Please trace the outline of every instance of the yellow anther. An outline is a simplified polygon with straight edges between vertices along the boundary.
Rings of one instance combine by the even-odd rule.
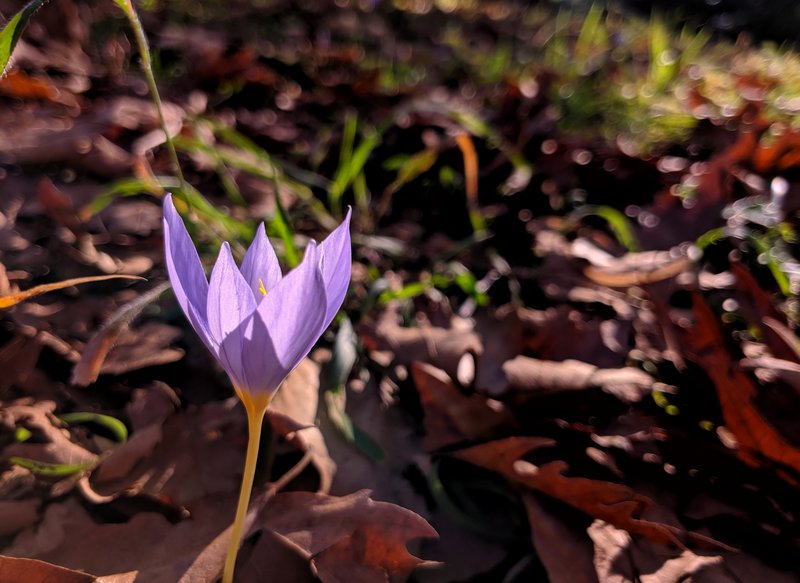
[[[259,280],[259,289],[263,296],[265,296],[267,295],[267,291],[264,284],[262,279],[260,277]]]

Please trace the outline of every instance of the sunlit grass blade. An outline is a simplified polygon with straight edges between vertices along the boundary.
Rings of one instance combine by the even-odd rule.
[[[390,208],[393,195],[406,184],[430,169],[436,162],[438,158],[438,149],[430,147],[422,150],[411,156],[407,157],[398,170],[396,178],[387,186],[382,195],[379,203],[375,212],[376,221],[385,215]]]
[[[352,185],[362,171],[371,153],[381,143],[381,133],[375,129],[370,129],[356,148],[354,146],[357,129],[357,117],[353,115],[346,118],[341,148],[339,164],[332,183],[328,191],[328,200],[330,209],[336,217],[341,217],[343,212],[342,203],[342,198],[348,187]]]
[[[96,461],[87,462],[82,464],[59,464],[43,462],[22,457],[12,456],[8,461],[12,464],[22,467],[37,475],[44,477],[64,477],[73,475],[90,469],[95,465]]]
[[[608,36],[603,26],[602,19],[605,10],[597,4],[592,4],[584,19],[574,50],[574,58],[572,61],[574,67],[584,67],[588,64],[596,50],[605,50],[608,43]],[[586,72],[578,70],[578,74]]]
[[[80,216],[83,220],[87,220],[107,207],[118,198],[140,195],[147,193],[157,195],[180,188],[180,183],[176,178],[169,176],[157,176],[154,183],[146,179],[135,177],[124,178],[112,183],[95,197],[91,202],[81,209]]]
[[[677,57],[671,56],[671,51],[670,38],[666,26],[661,17],[654,13],[651,20],[649,36],[650,42],[650,57],[649,80],[655,90],[662,91],[673,78],[677,69]]]
[[[640,249],[640,245],[627,217],[623,213],[612,207],[606,206],[601,206],[587,205],[572,213],[569,217],[573,220],[577,220],[584,217],[592,215],[597,216],[603,219],[608,223],[609,227],[619,242],[630,252],[638,252]]]
[[[8,65],[14,50],[31,17],[47,0],[32,0],[12,17],[0,33],[0,75],[4,74]]]
[[[186,184],[184,189],[179,188],[171,191],[186,201],[193,211],[203,219],[202,223],[222,240],[227,240],[243,238],[248,240],[253,237],[254,229],[252,225],[235,219],[212,204],[198,191],[190,185]],[[181,201],[178,199],[175,206],[179,206]]]
[[[276,170],[273,166],[273,175],[272,179],[276,206],[276,211],[270,223],[270,227],[276,231],[284,244],[285,258],[290,267],[293,268],[299,264],[300,258],[294,239],[294,234],[288,216],[287,212],[283,204]]]
[[[137,276],[118,274],[113,275],[93,276],[75,278],[47,284],[43,284],[26,290],[4,296],[0,296],[0,308],[7,308],[34,297],[50,292],[81,284],[117,279],[144,280],[144,278]]]
[[[84,424],[91,423],[107,429],[117,443],[126,443],[128,436],[128,432],[127,428],[123,422],[116,418],[108,415],[90,412],[75,412],[59,415],[59,419],[67,425]]]

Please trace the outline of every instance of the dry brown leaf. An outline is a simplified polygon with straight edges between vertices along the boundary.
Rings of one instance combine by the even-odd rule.
[[[100,495],[115,495],[122,491],[129,495],[142,495],[178,507],[188,506],[196,499],[236,492],[242,472],[246,439],[245,417],[237,398],[221,402],[211,402],[198,407],[191,407],[166,419],[162,427],[157,419],[146,428],[135,432],[128,443],[122,446],[99,464],[91,479],[92,486]]]
[[[318,577],[325,583],[384,583],[388,580],[404,580],[412,570],[426,562],[410,554],[405,545],[413,539],[437,536],[436,531],[423,519],[411,511],[396,505],[370,499],[368,491],[362,491],[343,497],[339,497],[301,492],[282,493],[276,496],[263,510],[259,523],[292,544],[312,565]]]
[[[652,500],[621,484],[579,477],[565,476],[563,472],[568,468],[567,463],[559,460],[536,466],[521,458],[532,449],[552,444],[552,439],[532,438],[511,438],[491,442],[456,452],[454,456],[479,466],[499,473],[513,483],[535,489],[580,510],[593,517],[601,519],[618,527],[656,542],[682,547],[685,541],[692,541],[702,545],[728,549],[729,547],[702,535],[674,526],[652,521],[642,518],[642,514],[654,504]]]
[[[312,570],[308,560],[302,557],[293,546],[284,539],[267,530],[262,530],[253,545],[244,545],[240,551],[236,569],[236,583],[315,583],[319,580],[312,574]]]
[[[35,523],[38,517],[38,511],[42,503],[39,499],[28,498],[20,500],[0,500],[0,516],[2,516],[2,522],[0,522],[0,536],[6,536],[14,533]]]
[[[55,86],[48,80],[31,76],[18,69],[11,69],[0,80],[0,94],[21,99],[38,99],[76,108],[78,103],[74,95]]]
[[[124,357],[118,354],[116,361],[107,362],[106,357],[132,322],[145,307],[157,299],[169,286],[169,282],[163,282],[140,296],[118,308],[115,312],[91,338],[85,347],[78,362],[74,366],[71,377],[71,384],[85,386],[95,381],[102,370],[109,374],[118,374],[153,364],[164,364],[178,359],[183,355],[182,351],[167,347],[176,337],[177,329],[159,342],[153,343],[153,323],[147,334],[142,331],[133,334],[120,347],[126,347]],[[156,325],[157,330],[171,329],[167,325]]]
[[[12,418],[12,426],[27,428],[35,438],[21,443],[14,443],[4,448],[0,455],[0,459],[7,460],[14,456],[31,459],[39,462],[60,464],[77,465],[89,464],[96,459],[95,455],[70,440],[69,433],[53,415],[57,404],[51,401],[40,401],[22,400],[2,405],[3,411]]]
[[[757,467],[763,465],[766,459],[800,473],[800,450],[788,442],[764,417],[755,406],[754,402],[758,389],[751,377],[735,364],[727,351],[718,320],[699,294],[694,294],[695,328],[683,338],[696,362],[705,369],[715,385],[726,426],[734,435],[738,444],[737,455],[748,464]],[[797,485],[797,478],[784,471],[778,471],[782,476]]]
[[[736,579],[727,577],[723,569],[716,569],[723,561],[723,557],[718,555],[702,556],[686,549],[677,554],[664,546],[639,542],[635,544],[627,532],[601,520],[597,520],[589,527],[588,532],[595,546],[594,561],[599,580],[604,582],[677,583],[684,581],[690,581],[700,583],[725,582],[733,583]]]
[[[0,370],[6,371],[0,378],[0,393],[19,383],[24,383],[34,369],[42,349],[42,343],[38,341],[36,337],[32,337],[21,334],[17,334],[0,348]]]
[[[412,365],[411,370],[412,377],[419,393],[424,410],[425,446],[429,451],[467,440],[487,439],[499,430],[512,428],[516,426],[514,417],[504,404],[477,394],[466,395],[456,387],[452,380],[444,371],[426,363],[417,362]]]
[[[617,318],[605,319],[591,316],[565,305],[543,311],[522,309],[516,311],[523,326],[526,354],[544,360],[562,361],[569,359],[578,360],[603,368],[616,368],[624,365],[628,354],[635,307],[623,301],[624,296],[620,295],[612,301],[615,310],[618,314]],[[614,292],[606,287],[599,290],[586,288],[571,288],[569,301],[590,303],[611,301],[597,296],[604,293],[613,296]],[[524,353],[522,349],[510,357]]]
[[[784,317],[773,304],[772,299],[760,286],[754,276],[747,267],[737,260],[730,260],[730,270],[735,277],[738,291],[742,292],[739,298],[739,303],[746,317],[752,324],[759,325],[763,333],[765,342],[775,357],[800,363],[800,357],[794,341],[786,342],[786,337],[777,329],[780,325],[785,328]],[[771,321],[777,325],[770,325]],[[793,338],[794,334],[789,334]],[[763,322],[764,326],[760,326]]]
[[[361,326],[360,333],[365,344],[370,350],[391,352],[396,363],[408,366],[417,361],[427,362],[444,370],[453,378],[457,378],[459,364],[466,353],[478,354],[482,353],[482,344],[477,335],[466,321],[457,318],[453,320],[450,328],[442,328],[431,326],[422,326],[415,328],[406,328],[399,325],[396,320],[396,314],[388,310],[383,313],[375,326]]]
[[[312,463],[318,471],[320,479],[318,490],[326,493],[330,491],[333,478],[336,472],[336,465],[329,454],[325,439],[316,424],[319,398],[320,376],[320,366],[307,358],[290,373],[268,409],[267,414],[274,429],[283,436],[288,438],[298,449],[309,453]]]
[[[36,286],[27,290],[21,291],[14,294],[4,296],[0,296],[0,308],[7,308],[39,295],[77,285],[114,279],[144,280],[144,278],[137,276],[117,274],[112,275],[94,276],[74,278],[58,282]]]
[[[591,542],[586,533],[565,522],[564,517],[552,511],[533,492],[527,492],[522,496],[531,530],[531,536],[534,549],[545,567],[550,583],[599,583],[592,559],[593,553]]]
[[[96,577],[80,571],[75,571],[34,559],[0,556],[0,580],[4,583],[133,583],[136,579],[136,573],[132,572],[101,577]]]
[[[137,571],[135,580],[150,583],[207,583],[215,580],[221,570],[224,559],[226,531],[234,513],[235,497],[229,494],[223,496],[217,495],[195,500],[189,507],[191,518],[173,524],[160,514],[151,512],[140,512],[126,522],[99,524],[93,520],[84,507],[73,498],[49,505],[36,531],[23,531],[4,552],[9,555],[34,558],[100,575],[110,576],[125,571]],[[210,546],[208,554],[202,554]]]
[[[598,387],[625,402],[637,402],[650,393],[654,382],[653,378],[637,368],[602,369],[587,363],[575,360],[566,360],[562,362],[545,361],[523,356],[519,356],[503,364],[503,370],[507,376],[509,388],[534,394],[547,394],[568,391],[578,391]]]
[[[158,366],[178,361],[185,355],[183,349],[169,346],[183,335],[182,329],[156,321],[149,321],[139,327],[127,330],[109,352],[100,369],[100,374],[118,375],[152,366]]]
[[[479,206],[478,197],[478,159],[476,150],[470,135],[464,132],[460,132],[455,136],[455,140],[462,154],[464,161],[464,170],[466,189],[466,197],[467,205],[471,217],[482,217],[482,213]]]
[[[512,306],[506,306],[492,313],[487,310],[482,311],[476,314],[476,331],[482,339],[501,339],[501,341],[492,341],[484,342],[483,351],[477,356],[475,365],[476,371],[474,385],[477,390],[493,396],[500,395],[508,389],[508,383],[502,368],[503,364],[507,361],[522,353],[525,347],[525,336],[531,329],[520,314],[525,313],[531,321],[530,314],[538,315],[543,313],[530,310],[516,309]]]
[[[685,531],[681,528],[645,519],[641,517],[654,504],[653,500],[636,492],[624,485],[615,483],[578,477],[565,476],[564,472],[568,467],[567,462],[559,461],[550,462],[538,467],[525,461],[521,460],[514,463],[513,470],[518,480],[554,498],[561,500],[593,517],[598,518],[633,534],[637,534],[655,542],[684,548],[684,540],[688,540],[708,546],[730,549],[724,545],[702,535]]]
[[[584,270],[584,275],[593,282],[599,285],[616,288],[639,286],[650,284],[674,277],[691,269],[694,265],[694,261],[686,257],[678,258],[670,257],[665,261],[658,261],[653,251],[644,253],[628,254],[616,264],[601,267],[589,266]],[[632,258],[640,255],[644,256],[641,261],[631,261]],[[667,252],[657,252],[662,254]]]

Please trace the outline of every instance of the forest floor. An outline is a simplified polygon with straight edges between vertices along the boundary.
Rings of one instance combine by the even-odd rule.
[[[309,239],[322,240],[352,207],[353,271],[342,312],[311,354],[290,376],[269,411],[247,536],[239,557],[237,582],[456,582],[799,581],[800,539],[800,394],[798,210],[800,206],[800,57],[789,48],[720,39],[693,24],[655,17],[648,21],[596,7],[583,14],[507,1],[450,0],[197,2],[149,1],[140,10],[183,180],[172,165],[128,22],[114,1],[52,0],[33,15],[0,86],[0,581],[211,583],[219,578],[244,463],[247,418],[227,379],[190,327],[167,285],[162,232],[162,199],[176,192],[204,263],[210,268],[224,239],[239,259],[262,220],[286,269],[297,264]],[[19,291],[76,278],[120,274],[142,276],[72,286],[17,302]],[[0,13],[11,17],[22,4],[1,0]]]

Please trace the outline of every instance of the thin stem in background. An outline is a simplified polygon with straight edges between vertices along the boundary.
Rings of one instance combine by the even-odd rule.
[[[162,103],[153,72],[149,44],[138,16],[131,0],[115,0],[116,4],[122,9],[130,21],[138,45],[143,70],[153,102],[156,108],[161,127],[165,135],[166,145],[176,176],[179,180],[181,193],[185,191],[186,183],[182,173],[176,150],[168,129],[163,111]]]

